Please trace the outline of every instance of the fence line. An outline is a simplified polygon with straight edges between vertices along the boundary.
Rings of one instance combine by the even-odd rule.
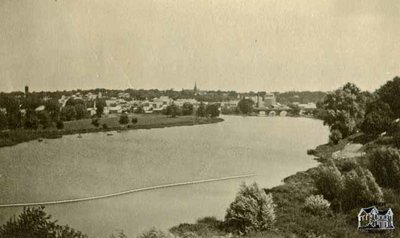
[[[207,179],[199,180],[184,182],[168,184],[152,186],[141,188],[133,189],[125,191],[114,193],[89,197],[72,199],[52,201],[38,202],[24,203],[4,204],[0,204],[0,208],[13,207],[31,206],[46,205],[52,205],[59,204],[72,203],[88,201],[102,199],[119,196],[128,194],[133,193],[145,191],[165,188],[181,186],[188,185],[196,184],[213,182],[226,180],[230,180],[255,176],[255,174],[247,174],[243,175],[224,177]]]

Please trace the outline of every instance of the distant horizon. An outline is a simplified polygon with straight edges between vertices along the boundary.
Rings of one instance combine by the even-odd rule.
[[[176,91],[189,90],[193,90],[193,88],[179,88],[181,89],[175,88],[164,89],[156,88],[106,88],[102,87],[90,88],[79,88],[67,89],[45,90],[32,90],[30,86],[29,85],[25,85],[24,87],[18,90],[8,91],[0,91],[0,93],[5,93],[24,92],[25,86],[29,86],[29,92],[33,93],[48,92],[62,92],[67,91],[65,92],[76,91],[89,91],[101,89],[108,90],[113,90],[124,91],[132,89],[133,90],[154,90],[165,91],[172,90]],[[199,88],[196,90],[201,91],[215,91],[230,92],[232,91],[238,93],[260,92],[274,93],[295,92],[324,92],[326,93],[331,91],[315,90],[284,90],[280,91],[274,90],[270,90],[248,91],[242,91],[226,89],[205,89]]]
[[[47,89],[37,90],[31,88],[31,85],[26,84],[21,88],[16,90],[8,91],[0,91],[1,93],[24,92],[25,86],[28,86],[30,92],[48,92],[79,91],[89,91],[98,89],[113,90],[117,90],[124,91],[129,89],[136,90],[156,90],[163,91],[172,90],[176,91],[189,90],[194,90],[194,84],[192,88],[135,88],[131,87],[125,88],[115,88],[97,87],[81,88],[59,89],[53,89],[55,90]],[[346,82],[343,84],[338,86],[338,87],[331,90],[307,90],[309,89],[301,90],[292,89],[286,90],[255,90],[243,91],[232,89],[221,89],[217,88],[211,89],[202,89],[197,83],[197,90],[202,91],[225,91],[223,92],[233,91],[238,93],[261,92],[276,92],[280,93],[287,92],[324,92],[326,93],[331,92],[345,85],[345,83],[353,83],[351,82]],[[380,85],[376,88],[371,90],[366,90],[360,87],[359,85],[355,84],[358,87],[363,91],[373,92],[381,86],[388,81],[392,80],[397,77],[397,74]]]
[[[112,90],[116,90],[123,91],[131,89],[134,90],[154,90],[165,91],[172,90],[176,91],[189,90],[193,90],[193,86],[192,88],[135,88],[131,87],[125,88],[109,88],[103,87],[81,88],[59,89],[50,90],[52,89],[43,89],[39,90],[32,89],[30,85],[26,85],[22,87],[22,88],[10,91],[0,91],[0,93],[24,92],[25,86],[29,86],[29,92],[39,93],[40,92],[59,92],[68,91],[66,92],[73,91],[90,91],[99,89]],[[237,93],[261,92],[277,93],[292,92],[324,92],[326,93],[331,92],[343,86],[344,86],[345,82],[344,84],[337,87],[331,90],[294,90],[296,89],[288,90],[255,90],[243,91],[232,89],[217,89],[219,88],[211,89],[203,89],[197,85],[197,90],[202,91],[221,91],[226,92],[233,91]],[[366,90],[359,88],[363,91],[373,92],[381,86],[384,85],[383,84],[372,90]],[[387,80],[388,82],[397,76]],[[355,85],[359,87],[356,83]],[[353,82],[348,82],[351,83]]]

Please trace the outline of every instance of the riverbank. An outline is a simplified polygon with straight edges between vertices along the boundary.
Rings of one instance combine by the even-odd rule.
[[[304,212],[304,202],[309,195],[317,194],[317,189],[314,180],[318,174],[319,167],[325,164],[329,158],[335,157],[335,153],[346,150],[364,139],[362,134],[356,134],[340,141],[337,145],[325,144],[317,146],[315,149],[309,151],[320,163],[314,167],[287,177],[283,180],[283,184],[264,190],[268,193],[272,193],[274,202],[277,206],[275,211],[276,213],[276,222],[273,231],[256,232],[246,236],[251,238],[260,237],[357,237],[361,238],[368,237],[368,234],[357,231],[357,209],[343,213],[332,213],[327,216],[317,216]],[[222,221],[216,222],[220,226],[214,226],[211,224],[204,225],[201,221],[194,224],[182,224],[171,228],[170,231],[176,235],[181,235],[189,232],[194,233],[202,237],[213,235],[227,236],[228,235],[224,229]]]
[[[139,121],[135,124],[130,123],[126,125],[120,125],[118,116],[110,117],[104,117],[99,119],[99,127],[92,125],[92,119],[85,119],[67,122],[64,123],[64,129],[60,130],[52,129],[40,130],[31,130],[19,129],[0,132],[0,147],[11,146],[30,141],[35,140],[60,138],[64,135],[68,135],[89,133],[100,132],[117,131],[141,129],[147,129],[171,127],[182,126],[190,126],[222,122],[223,118],[202,118],[194,116],[182,116],[173,118],[165,115],[134,115]],[[108,126],[101,126],[106,125]]]

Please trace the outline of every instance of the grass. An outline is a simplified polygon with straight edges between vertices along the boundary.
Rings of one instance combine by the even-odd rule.
[[[121,125],[119,122],[119,115],[112,115],[100,118],[99,121],[100,126],[98,128],[92,124],[92,119],[84,119],[66,122],[64,124],[64,129],[58,130],[53,127],[53,128],[33,130],[21,129],[11,130],[0,132],[0,147],[10,146],[25,142],[42,138],[52,139],[53,138],[59,138],[63,135],[86,133],[105,131],[107,131],[137,129],[144,129],[159,128],[177,126],[185,126],[203,124],[222,122],[224,120],[220,118],[200,118],[193,116],[182,116],[173,118],[169,116],[152,114],[150,115],[136,115],[129,114],[129,120],[130,120],[134,117],[138,118],[138,122],[132,125],[131,121],[126,125]],[[103,124],[107,124],[107,128],[102,127]]]

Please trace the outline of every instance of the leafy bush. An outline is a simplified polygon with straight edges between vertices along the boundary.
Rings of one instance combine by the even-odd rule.
[[[385,187],[396,188],[396,189],[400,188],[400,154],[398,150],[393,148],[380,148],[373,151],[372,153],[368,155],[370,163],[369,167],[372,173],[375,177],[377,181],[380,185]]]
[[[324,198],[322,195],[312,195],[308,197],[307,197],[304,203],[304,207],[303,208],[305,211],[314,215],[324,215],[328,213],[330,209],[330,202],[325,199]]]
[[[241,99],[238,103],[237,107],[242,114],[247,114],[252,112],[253,110],[253,105],[255,104],[253,100],[249,99]]]
[[[325,198],[332,202],[333,201],[338,201],[340,200],[340,196],[343,189],[343,183],[342,176],[340,172],[334,163],[333,162],[328,165],[322,166],[321,166],[316,177],[315,183],[316,187],[318,190],[323,196]]]
[[[175,116],[176,118],[176,116],[181,114],[181,110],[180,109],[177,105],[173,104],[172,104],[168,106],[167,105],[166,112],[165,111],[166,115],[169,115],[174,118]]]
[[[206,115],[212,117],[212,118],[217,117],[219,116],[220,112],[219,113],[219,108],[217,104],[210,104],[206,106]]]
[[[220,236],[225,234],[224,229],[223,222],[218,220],[214,217],[207,217],[200,219],[194,224],[190,224],[184,223],[177,226],[171,228],[170,231],[173,234],[182,238],[185,237],[209,237]]]
[[[62,226],[57,224],[57,221],[51,221],[51,216],[44,211],[44,207],[40,207],[36,208],[34,207],[32,208],[24,208],[23,212],[19,215],[17,219],[11,219],[0,227],[0,237],[9,238],[43,238],[47,237],[52,238],[86,238],[87,236],[82,234],[80,231],[77,231],[67,226]]]
[[[117,234],[113,234],[109,237],[112,238],[128,238],[123,231],[118,232]]]
[[[56,126],[58,130],[59,128],[59,130],[64,128],[64,124],[63,121],[60,120],[56,122]]]
[[[275,205],[272,198],[272,194],[266,194],[264,190],[260,190],[257,184],[255,183],[249,186],[242,184],[241,188],[234,201],[230,205],[227,211],[225,218],[225,222],[228,228],[229,229],[235,232],[246,234],[252,231],[257,231],[271,229],[275,221]]]
[[[99,127],[100,124],[98,118],[96,117],[94,118],[92,118],[92,120],[91,124],[95,126],[95,127]]]
[[[107,124],[104,123],[102,126],[103,129],[108,129],[109,128]]]
[[[368,169],[364,168],[357,164],[353,164],[347,168],[351,171],[346,171],[342,174],[332,161],[329,165],[321,166],[315,180],[315,184],[319,192],[332,203],[332,208],[340,211],[343,209],[352,209],[358,207],[369,206],[372,204],[382,203],[383,199],[383,195],[380,187],[376,182],[374,177]]]
[[[383,202],[383,194],[381,189],[376,182],[374,177],[371,172],[367,169],[359,167],[353,170],[352,170],[344,175],[344,187],[342,201],[343,208],[350,210],[350,209],[368,206],[372,204],[378,204]]]
[[[138,238],[173,238],[172,234],[168,233],[169,232],[164,232],[160,230],[154,229],[156,228],[151,228],[151,229],[139,235]]]
[[[135,124],[138,122],[138,118],[134,117],[131,119],[131,121],[134,125]]]
[[[190,102],[185,102],[182,107],[182,114],[185,115],[192,115],[193,113],[193,104],[189,103]]]
[[[123,115],[122,113],[119,119],[119,123],[123,125],[125,125],[129,123],[129,118],[127,114],[123,113]]]
[[[203,102],[201,102],[196,112],[196,115],[199,117],[205,117],[206,115],[206,111],[205,106]]]
[[[338,144],[338,143],[342,138],[342,133],[338,130],[334,129],[336,130],[332,130],[331,135],[330,133],[329,139],[330,143],[337,144]]]

